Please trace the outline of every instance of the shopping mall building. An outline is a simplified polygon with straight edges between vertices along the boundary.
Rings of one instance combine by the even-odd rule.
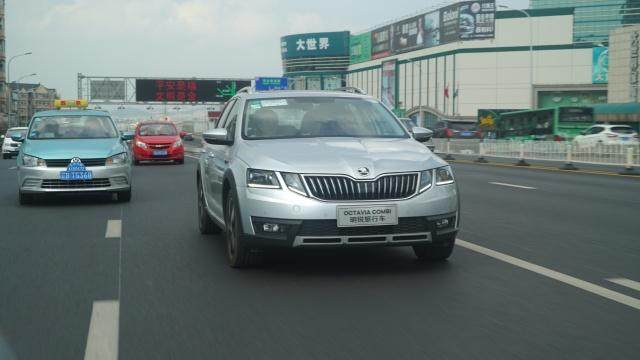
[[[572,105],[607,103],[609,95],[609,33],[625,27],[627,33],[640,24],[640,6],[636,0],[570,1],[531,0],[532,9],[518,10],[497,8],[493,0],[456,3],[411,16],[361,33],[340,32],[285,35],[281,40],[284,77],[290,77],[294,89],[330,89],[346,85],[361,88],[369,94],[379,98],[398,113],[430,122],[439,118],[450,118],[475,120],[480,109],[524,109]],[[633,75],[624,74],[613,87],[632,96],[624,102],[637,102],[637,81],[633,99]],[[632,57],[634,46],[633,39],[618,42],[627,49],[624,56]],[[634,70],[624,58],[620,66]],[[632,39],[634,34],[628,35],[625,39]]]

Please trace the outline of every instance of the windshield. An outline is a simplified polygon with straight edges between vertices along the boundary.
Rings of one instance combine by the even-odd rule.
[[[286,98],[251,100],[247,102],[243,125],[243,137],[247,139],[304,138],[323,137],[347,137],[408,138],[407,134],[395,117],[378,102],[374,100],[363,99],[320,97],[294,97]]]
[[[145,124],[140,126],[139,131],[139,136],[173,136],[177,135],[177,131],[175,127],[171,124]]]
[[[11,129],[7,131],[6,136],[8,138],[10,138],[16,136],[25,137],[27,132],[27,129]]]
[[[44,139],[48,140],[57,139],[92,139],[115,138],[119,135],[110,117],[102,116],[85,115],[79,116],[65,115],[63,116],[56,116],[38,117],[34,118],[30,126],[28,138],[32,140],[40,140]]]

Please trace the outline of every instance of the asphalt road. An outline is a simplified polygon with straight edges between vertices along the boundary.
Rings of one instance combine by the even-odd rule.
[[[199,235],[196,222],[195,161],[189,159],[186,164],[135,167],[133,201],[122,205],[105,198],[58,198],[22,208],[17,203],[14,161],[0,161],[0,359],[50,359],[108,358],[108,348],[97,357],[85,354],[95,341],[109,335],[108,316],[116,319],[115,352],[119,359],[623,359],[636,359],[640,351],[640,310],[556,279],[459,245],[448,263],[419,264],[408,247],[351,251],[287,252],[268,257],[262,267],[236,271],[227,266],[221,237]],[[455,164],[455,169],[462,196],[463,227],[459,239],[578,279],[621,295],[640,300],[640,291],[608,281],[613,277],[640,281],[640,180],[613,176],[563,173],[462,164]],[[95,311],[104,300],[116,305],[116,313]]]

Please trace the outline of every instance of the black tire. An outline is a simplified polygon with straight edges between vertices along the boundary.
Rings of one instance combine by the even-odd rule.
[[[221,233],[221,229],[211,218],[206,208],[204,197],[204,191],[199,180],[197,183],[198,201],[198,215],[199,229],[201,234],[217,234]]]
[[[128,191],[123,191],[117,192],[117,201],[120,202],[130,202],[132,195],[132,191],[130,190],[126,190]]]
[[[180,165],[184,164],[184,159],[180,160],[177,160],[173,163]]]
[[[33,204],[34,200],[34,195],[32,194],[27,194],[20,192],[19,193],[19,204],[22,205],[26,205]]]
[[[136,166],[140,166],[140,164],[141,164],[139,160],[134,160],[134,165]]]
[[[445,240],[431,245],[416,245],[412,247],[416,256],[420,261],[443,261],[449,258],[452,254],[455,243],[455,236],[450,236]]]
[[[242,230],[240,212],[235,192],[236,191],[230,190],[225,200],[224,215],[225,213],[225,229],[226,251],[229,264],[232,268],[244,268],[253,264],[255,260],[251,251],[243,241],[242,234]]]
[[[10,159],[11,157],[11,155],[9,154],[3,153],[2,155],[3,159]]]

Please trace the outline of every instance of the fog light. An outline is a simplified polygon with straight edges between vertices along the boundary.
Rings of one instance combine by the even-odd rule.
[[[282,229],[282,228],[279,224],[265,223],[264,223],[262,227],[263,232],[274,233],[280,232]]]
[[[442,219],[436,220],[436,225],[437,229],[442,229],[448,227],[450,222],[448,218],[444,218]]]

